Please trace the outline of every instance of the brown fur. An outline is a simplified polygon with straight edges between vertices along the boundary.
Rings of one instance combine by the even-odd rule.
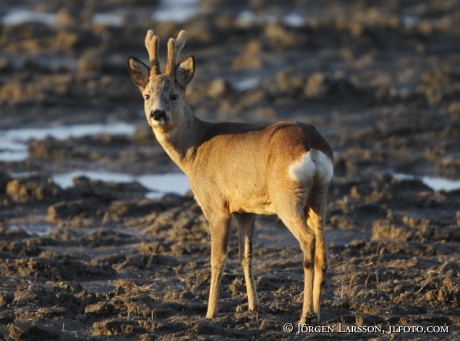
[[[154,35],[152,30],[148,30],[145,40],[145,45],[149,55],[149,60],[151,64],[150,75],[150,77],[153,77],[157,75],[161,74],[159,63],[158,55],[159,41],[158,37]]]
[[[146,117],[158,141],[173,160],[189,178],[194,195],[209,222],[211,239],[211,285],[207,316],[211,318],[216,316],[220,280],[226,257],[231,215],[235,215],[238,222],[240,245],[240,258],[247,286],[249,309],[255,311],[259,305],[252,272],[252,241],[254,225],[254,214],[277,214],[299,242],[304,255],[303,265],[305,274],[304,295],[301,323],[316,314],[318,319],[321,291],[327,267],[327,256],[322,228],[325,220],[326,196],[330,178],[325,179],[317,170],[309,177],[298,182],[290,176],[287,170],[309,152],[322,153],[332,162],[332,149],[312,125],[293,122],[282,122],[268,126],[239,123],[214,123],[202,121],[195,117],[185,101],[185,88],[194,75],[194,58],[189,56],[174,67],[174,75],[166,74],[146,79],[145,74],[149,74],[147,66],[132,56],[127,60],[131,78],[139,87],[145,99],[144,106]],[[168,71],[177,55],[174,40],[170,40],[168,46]],[[155,112],[165,112],[165,120],[155,118]],[[185,43],[185,33],[181,44]]]
[[[175,50],[174,52],[175,46],[175,39],[171,38],[170,39],[167,46],[168,48],[168,54],[167,65],[165,71],[165,75],[174,76],[175,68]]]

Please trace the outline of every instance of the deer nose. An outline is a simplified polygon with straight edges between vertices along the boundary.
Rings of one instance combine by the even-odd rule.
[[[158,121],[162,119],[166,120],[166,114],[164,110],[160,110],[158,109],[151,112],[150,117],[157,121]]]

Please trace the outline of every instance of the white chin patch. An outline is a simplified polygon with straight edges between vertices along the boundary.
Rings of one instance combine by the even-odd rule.
[[[152,118],[151,123],[152,121],[152,126],[163,126],[165,124],[165,120],[163,119],[157,120],[153,120]]]

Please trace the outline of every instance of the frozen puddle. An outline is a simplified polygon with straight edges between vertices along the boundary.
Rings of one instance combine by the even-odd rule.
[[[30,236],[34,236],[43,237],[48,236],[53,227],[53,225],[44,223],[31,223],[33,224],[21,225],[22,226],[14,225],[8,226],[9,229],[14,230],[23,230],[29,234]]]
[[[6,26],[11,25],[17,25],[28,22],[41,23],[47,25],[53,25],[56,21],[56,14],[43,13],[21,10],[13,10],[2,18],[2,24]]]
[[[112,182],[127,183],[136,181],[148,189],[152,191],[152,192],[147,193],[146,197],[151,199],[160,197],[167,193],[173,193],[183,195],[190,189],[190,185],[188,179],[185,174],[159,174],[151,175],[131,176],[126,174],[106,172],[82,171],[77,171],[69,173],[57,174],[52,176],[54,182],[63,188],[67,188],[73,186],[72,179],[76,177],[85,176],[93,180],[98,180],[106,182]]]
[[[42,128],[24,128],[5,130],[0,130],[0,161],[21,161],[27,159],[28,155],[28,148],[27,141],[32,138],[37,139],[42,139],[48,136],[61,140],[71,137],[81,137],[87,135],[105,134],[114,135],[130,135],[134,133],[135,129],[134,125],[121,122],[114,122],[105,124],[86,124],[67,126],[57,126]]]
[[[233,83],[232,86],[239,91],[246,91],[257,88],[260,84],[261,83],[260,79],[256,78],[249,78],[244,80],[238,81]]]
[[[55,25],[57,18],[57,14],[51,13],[43,13],[37,12],[18,9],[14,9],[4,16],[1,20],[2,24],[6,26],[14,25],[18,25],[26,23],[39,23],[51,26]],[[101,13],[93,15],[92,19],[92,23],[96,25],[106,25],[110,26],[119,27],[123,25],[124,18],[120,15],[111,14],[107,13]]]
[[[197,0],[177,0],[173,1],[161,0],[160,3],[153,13],[151,18],[159,22],[164,22],[171,21],[180,23],[183,22],[199,13],[199,4]]]
[[[438,177],[424,176],[420,176],[420,177],[408,174],[400,173],[394,173],[393,176],[396,179],[409,179],[407,180],[419,179],[425,184],[431,188],[435,191],[445,190],[446,191],[450,191],[460,189],[460,180],[451,180],[443,178]]]
[[[305,20],[300,14],[296,12],[292,12],[288,14],[284,15],[280,14],[276,14],[256,15],[253,11],[249,9],[245,9],[238,14],[236,18],[236,22],[238,26],[244,27],[248,27],[254,25],[268,24],[275,23],[278,19],[278,21],[282,21],[285,25],[293,27],[301,27],[305,24]]]
[[[101,14],[95,14],[92,18],[92,20],[93,24],[100,25],[104,25],[116,27],[121,27],[123,24],[124,20],[122,16],[118,15],[103,13],[99,13]]]
[[[302,27],[305,23],[305,21],[303,17],[297,13],[291,13],[283,17],[283,21],[287,26],[296,27]]]

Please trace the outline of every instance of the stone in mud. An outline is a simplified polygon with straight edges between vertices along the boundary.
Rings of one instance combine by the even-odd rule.
[[[444,176],[449,177],[459,177],[460,175],[460,161],[458,158],[450,157],[439,157],[436,164],[436,169],[438,172]]]
[[[101,204],[107,204],[114,200],[118,199],[120,197],[133,197],[138,198],[143,196],[149,190],[137,182],[126,183],[108,182],[97,180],[92,180],[85,176],[81,176],[72,179],[74,186],[64,190],[62,196],[68,199],[90,199],[100,201],[100,203],[93,202],[94,206],[101,208]]]
[[[73,8],[65,7],[63,8],[62,8],[57,12],[55,25],[61,28],[74,27],[78,25],[78,11]]]
[[[79,35],[73,32],[67,31],[60,31],[53,40],[52,44],[52,48],[56,50],[57,51],[69,50],[81,43],[81,39]],[[69,94],[66,90],[65,93],[67,95]],[[66,86],[65,89],[69,89]]]
[[[94,197],[94,198],[103,202],[109,202],[116,199],[116,194],[111,191],[108,184],[102,181],[92,180],[85,176],[81,176],[73,179],[72,178],[74,186],[73,189],[79,197],[84,198],[84,199]]]
[[[31,200],[40,200],[53,199],[59,198],[61,193],[61,189],[50,179],[46,179],[38,177],[28,177],[30,178],[16,179],[12,180],[7,183],[6,188],[6,193],[9,197],[15,201],[21,202],[25,202]]]
[[[165,265],[173,266],[179,264],[176,258],[170,256],[155,254],[149,255],[126,255],[126,260],[120,263],[111,265],[113,268],[120,273],[120,272],[127,271],[152,270],[157,268],[161,266],[167,266]]]
[[[70,137],[65,140],[60,140],[50,136],[44,138],[39,140],[31,139],[29,143],[29,155],[36,159],[54,160],[81,159],[98,160],[102,158],[110,159],[115,158],[121,148],[130,144],[130,139],[125,136],[116,136],[105,134],[100,134],[93,136],[85,136],[76,138]]]
[[[173,243],[170,248],[171,255],[192,255],[209,254],[210,248],[209,241],[203,235],[203,242],[199,243],[189,241]]]
[[[91,260],[91,265],[96,265],[102,267],[115,267],[117,264],[122,263],[126,261],[126,256],[123,254],[113,254],[111,255],[106,255],[98,256]]]
[[[131,321],[124,319],[111,319],[98,322],[93,323],[93,336],[104,335],[108,335],[112,336],[115,335],[126,334],[141,333],[146,331],[144,328],[140,327],[138,321]]]
[[[0,226],[0,239],[4,241],[13,241],[11,240],[21,241],[24,239],[29,238],[30,236],[27,232],[22,229],[13,229],[7,228]]]
[[[31,139],[29,145],[29,149],[28,149],[30,157],[41,159],[61,159],[69,157],[70,155],[77,156],[76,151],[71,148],[68,144],[55,138],[51,136],[48,136],[41,140]]]
[[[263,66],[262,59],[260,58],[254,58],[254,56],[248,55],[243,55],[239,57],[235,59],[234,59],[232,64],[234,69],[239,69],[243,68],[252,69],[257,69],[262,67]]]
[[[16,260],[13,264],[9,264],[4,268],[3,273],[5,275],[15,275],[35,277],[58,280],[80,280],[112,277],[115,273],[113,269],[99,267],[85,264],[82,262],[66,258],[62,259],[56,259],[35,257],[35,258],[24,259]]]
[[[105,213],[103,218],[102,223],[105,224],[113,222],[119,222],[121,221],[123,217],[128,216],[131,210],[133,205],[131,203],[131,205],[125,202],[118,201],[114,201],[107,209]]]
[[[330,78],[322,73],[317,72],[310,75],[306,81],[304,89],[304,94],[307,99],[316,100],[335,100],[333,101],[345,100],[349,101],[354,98],[359,90],[349,79],[343,78]]]
[[[126,234],[116,231],[111,231],[103,230],[99,229],[99,230],[87,234],[83,237],[81,241],[82,245],[86,245],[91,248],[95,248],[105,246],[117,246],[129,244],[133,244],[139,242],[139,239],[132,236],[133,235]]]
[[[78,73],[83,75],[88,74],[101,73],[103,70],[104,64],[103,66],[104,60],[102,56],[101,56],[99,52],[95,50],[93,51],[90,50],[84,54],[78,61],[77,68]]]
[[[67,332],[66,323],[53,323],[52,327],[41,319],[41,321],[29,321],[25,322],[17,321],[8,325],[9,336],[4,340],[22,340],[33,341],[56,340],[82,341],[88,339],[85,337],[76,337],[74,332]]]
[[[222,79],[217,79],[210,83],[207,93],[207,95],[211,98],[216,99],[220,98],[228,93],[230,89],[230,84],[224,80]]]
[[[355,325],[360,326],[370,326],[375,324],[380,325],[384,324],[386,321],[385,319],[377,315],[365,314],[361,314],[358,316],[356,316]]]
[[[355,223],[353,217],[346,215],[341,214],[337,214],[330,217],[330,223],[335,227],[341,229],[350,229],[354,227]]]
[[[305,96],[308,98],[321,98],[325,96],[327,92],[326,80],[323,74],[317,72],[315,73],[314,73],[308,77],[307,82],[305,86]]]
[[[6,252],[14,255],[23,256],[37,256],[41,253],[42,249],[36,243],[33,239],[28,238],[23,241],[6,241],[0,240],[0,252]]]
[[[16,322],[9,325],[9,336],[16,340],[42,341],[45,340],[60,340],[60,334],[57,330],[47,327],[38,325],[34,322]],[[69,340],[73,340],[75,338],[70,337]]]
[[[64,218],[71,217],[75,216],[79,212],[79,208],[77,204],[65,202],[61,202],[53,205],[48,208],[46,219],[49,222],[54,222]]]
[[[93,199],[86,199],[88,200],[66,201],[51,205],[48,209],[46,217],[46,221],[51,222],[57,222],[63,220],[79,218],[86,218],[91,217],[97,214],[98,210],[105,208],[103,204],[97,200]]]
[[[440,266],[438,271],[440,274],[444,274],[454,276],[460,277],[460,265],[456,262],[450,261],[446,261],[445,263]]]
[[[305,81],[302,77],[297,74],[289,74],[285,71],[280,71],[276,76],[276,83],[278,87],[282,94],[291,97],[297,97],[301,94],[303,89],[305,85]]]
[[[457,280],[457,283],[453,284],[454,283],[450,284],[443,283],[443,285],[439,290],[437,294],[437,299],[439,302],[443,302],[445,304],[457,306],[460,302],[460,290],[458,287],[460,283]]]
[[[146,145],[150,146],[152,145],[159,144],[158,143],[153,132],[151,127],[147,124],[140,124],[136,126],[136,128],[135,132],[131,135],[130,140],[139,145]]]
[[[278,22],[274,22],[276,23],[269,24],[264,27],[264,37],[267,42],[271,47],[275,49],[296,48],[300,48],[306,44],[308,40],[307,34],[303,32],[292,29]]]
[[[237,104],[232,107],[231,110],[235,110],[238,114],[239,117],[247,119],[255,119],[258,117],[248,118],[251,111],[263,107],[269,107],[271,104],[267,95],[265,91],[258,89],[253,89],[245,92],[240,98]],[[232,105],[226,101],[222,101],[221,109],[226,110],[230,109],[226,107]],[[268,120],[270,117],[267,117]]]
[[[147,224],[155,220],[158,214],[163,211],[168,206],[167,201],[164,196],[162,200],[153,200],[155,201],[140,199],[142,200],[124,201],[113,201],[106,210],[103,219],[103,224],[107,224],[115,222],[121,222],[124,218],[142,217],[141,223]],[[170,204],[174,205],[176,204],[172,203]]]
[[[60,318],[64,317],[67,313],[67,309],[64,307],[55,306],[51,307],[49,307],[39,308],[36,313],[44,318]]]
[[[449,114],[457,123],[459,118],[460,120],[460,103],[458,102],[454,102],[449,105],[447,109],[448,114]]]
[[[0,293],[0,306],[2,307],[6,307],[10,305],[13,302],[14,298],[14,293],[11,291],[3,291],[3,289]]]
[[[5,326],[10,324],[10,323],[14,322],[15,318],[15,316],[13,312],[9,311],[3,311],[1,312],[0,313],[0,324]]]
[[[8,58],[0,57],[0,72],[8,72],[10,70],[11,66],[11,64]]]
[[[138,247],[138,251],[139,249],[140,254],[144,255],[149,254],[164,254],[170,252],[173,244],[172,242],[156,241],[147,243],[142,242]]]
[[[152,341],[156,340],[156,338],[155,334],[149,335],[151,334],[141,334],[139,338],[140,341]],[[149,328],[139,321],[140,325],[146,329],[149,330]],[[142,322],[144,322],[143,320]],[[155,329],[154,327],[153,329]]]
[[[11,181],[11,178],[6,172],[0,171],[0,195],[1,195],[6,193],[6,188],[7,184]]]
[[[99,303],[91,304],[85,307],[85,314],[96,317],[102,317],[109,316],[114,310],[114,306],[107,302],[97,302]]]
[[[84,289],[80,283],[66,282],[60,282],[54,286],[54,292],[65,292],[78,293],[84,290]]]
[[[125,301],[124,303],[126,308],[127,313],[128,313],[133,317],[142,317],[147,318],[152,316],[153,308],[153,301],[150,297],[146,296],[147,297],[138,297],[134,300],[130,302]]]

